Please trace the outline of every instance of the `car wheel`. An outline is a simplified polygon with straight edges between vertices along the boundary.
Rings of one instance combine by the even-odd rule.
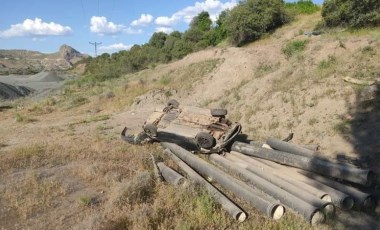
[[[223,116],[227,115],[227,110],[225,109],[211,109],[211,115],[214,116],[220,117]]]
[[[179,108],[179,104],[180,105],[178,101],[174,99],[172,99],[166,104],[169,106],[171,106],[176,109]]]
[[[157,127],[155,125],[151,124],[148,124],[144,126],[144,131],[148,136],[152,137],[156,137],[157,135]]]
[[[205,149],[209,149],[213,147],[215,143],[215,139],[214,138],[211,134],[203,132],[199,133],[198,133],[196,137],[195,137],[197,145],[200,147]]]

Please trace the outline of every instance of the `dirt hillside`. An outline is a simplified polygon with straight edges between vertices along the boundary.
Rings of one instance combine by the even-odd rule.
[[[277,30],[266,38],[241,48],[223,46],[202,51],[189,55],[182,60],[149,69],[106,82],[93,85],[70,84],[36,102],[28,98],[0,104],[0,226],[5,229],[190,229],[284,229],[307,229],[312,228],[303,220],[294,214],[276,223],[251,210],[249,220],[242,224],[235,223],[207,195],[189,188],[183,190],[153,182],[149,175],[152,170],[149,152],[161,159],[165,158],[159,145],[134,146],[121,142],[119,136],[123,127],[128,126],[132,132],[137,132],[149,113],[172,98],[177,99],[180,103],[208,108],[225,108],[229,110],[228,119],[240,122],[249,139],[263,141],[270,137],[286,137],[291,130],[295,134],[292,142],[300,144],[320,144],[322,153],[333,159],[342,154],[356,158],[368,158],[372,167],[379,162],[380,99],[376,83],[380,78],[380,29],[351,32],[345,31],[330,31],[317,36],[306,36],[306,32],[312,31],[320,19],[319,14],[301,17],[296,21]],[[338,212],[337,218],[318,228],[323,229],[344,229],[349,228],[372,229],[380,226],[377,217],[357,212]],[[356,79],[361,84],[354,84],[346,79]]]

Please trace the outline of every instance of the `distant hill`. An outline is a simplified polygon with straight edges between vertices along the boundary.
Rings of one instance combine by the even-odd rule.
[[[62,45],[58,52],[50,54],[41,53],[36,51],[24,50],[4,50],[0,49],[0,75],[19,74],[34,74],[43,71],[55,71],[66,70],[72,67],[72,65],[85,58],[89,56],[79,52],[73,48],[67,45]]]

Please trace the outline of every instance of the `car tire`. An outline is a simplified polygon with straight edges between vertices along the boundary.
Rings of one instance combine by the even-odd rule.
[[[212,116],[221,117],[227,115],[227,110],[225,109],[211,109],[211,114]]]
[[[197,144],[200,148],[209,149],[213,147],[215,143],[215,139],[211,134],[204,132],[200,132],[202,133],[198,133],[195,138]]]
[[[176,109],[178,109],[180,104],[177,100],[173,99],[172,99],[168,101],[167,106],[171,106]]]
[[[157,135],[157,127],[155,125],[151,124],[148,124],[144,126],[144,132],[150,137],[156,137]]]

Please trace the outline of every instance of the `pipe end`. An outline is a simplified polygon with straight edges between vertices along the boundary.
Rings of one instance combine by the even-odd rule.
[[[325,215],[324,213],[320,211],[316,211],[312,216],[310,221],[311,225],[315,225],[324,223],[326,219]]]
[[[332,202],[332,199],[330,195],[326,194],[325,194],[320,198],[323,200],[328,202]]]
[[[354,202],[353,198],[349,197],[345,197],[340,203],[341,208],[347,210],[349,210],[353,208],[355,202]]]
[[[326,217],[331,217],[335,215],[335,206],[331,203],[330,203],[323,207],[323,210],[322,210]]]
[[[236,219],[238,222],[244,222],[245,221],[247,217],[246,213],[242,212],[241,212],[237,214]]]
[[[278,205],[274,205],[272,209],[271,208],[270,216],[272,219],[277,220],[281,218],[284,214],[285,213],[285,209],[284,206],[277,204]]]
[[[365,200],[362,205],[364,211],[369,212],[373,212],[376,208],[377,202],[375,197],[371,195],[369,196],[365,199]]]

